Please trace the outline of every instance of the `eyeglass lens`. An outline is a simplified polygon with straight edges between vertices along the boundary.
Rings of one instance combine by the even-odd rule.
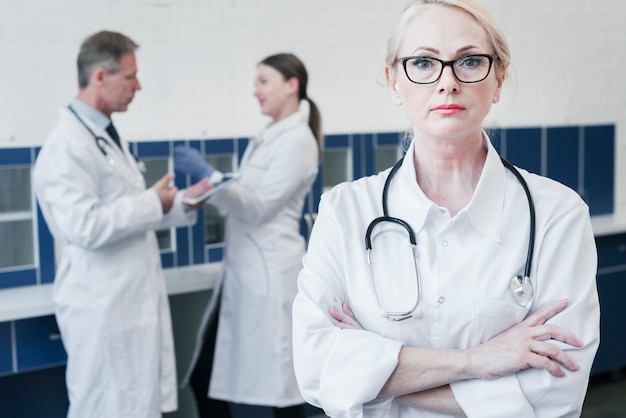
[[[484,80],[489,73],[491,66],[491,61],[489,56],[475,55],[460,58],[453,61],[443,61],[435,58],[427,57],[409,57],[402,60],[407,77],[413,82],[423,84],[428,84],[436,82],[443,72],[443,68],[447,65],[451,66],[454,74],[459,81],[469,83],[478,82]]]

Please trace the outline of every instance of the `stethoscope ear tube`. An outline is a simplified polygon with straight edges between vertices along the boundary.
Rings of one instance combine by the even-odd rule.
[[[403,163],[403,157],[391,169],[383,187],[382,200],[383,216],[376,218],[368,225],[365,236],[365,243],[368,262],[370,268],[372,292],[378,309],[382,316],[395,321],[422,316],[416,313],[421,296],[421,283],[417,264],[416,241],[415,233],[409,224],[401,219],[389,216],[388,207],[388,193],[391,180]],[[374,228],[381,222],[391,222],[400,225],[407,231],[413,251],[418,291],[416,303],[411,310],[404,312],[389,312],[381,307],[377,294],[372,266],[373,262],[371,258],[372,246],[371,236]],[[534,292],[530,277],[535,239],[535,206],[528,185],[519,171],[508,161],[500,157],[503,165],[515,176],[523,188],[528,201],[530,218],[529,239],[527,254],[523,276],[515,276],[510,283],[510,290],[517,303],[525,307],[534,300]]]
[[[371,250],[372,248],[371,234],[375,226],[382,222],[390,222],[398,224],[404,227],[407,232],[409,236],[410,243],[414,246],[416,246],[416,239],[415,234],[413,230],[407,222],[401,219],[388,216],[382,216],[374,219],[369,225],[365,235],[365,240],[366,250]]]

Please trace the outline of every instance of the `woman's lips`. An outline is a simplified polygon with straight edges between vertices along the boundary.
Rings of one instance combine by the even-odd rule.
[[[454,104],[447,104],[445,105],[440,105],[433,108],[432,111],[441,114],[445,115],[449,115],[456,114],[464,110],[464,107]]]

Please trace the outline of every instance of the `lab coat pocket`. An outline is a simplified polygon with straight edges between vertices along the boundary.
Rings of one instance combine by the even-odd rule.
[[[254,293],[262,295],[269,293],[269,275],[266,254],[267,251],[250,234],[245,234],[241,243],[241,247],[238,253],[244,255],[233,263],[234,277],[236,281],[238,281],[240,286],[244,287]]]
[[[483,343],[487,341],[514,325],[522,321],[528,312],[528,309],[515,304],[496,301],[483,300],[475,303],[474,316],[472,322],[473,333],[472,334],[472,345]]]

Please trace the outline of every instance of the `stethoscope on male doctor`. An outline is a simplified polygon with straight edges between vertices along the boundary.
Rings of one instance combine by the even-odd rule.
[[[376,305],[381,315],[390,321],[401,321],[413,317],[418,317],[422,314],[417,310],[421,297],[421,283],[417,259],[417,246],[415,233],[410,225],[402,219],[389,216],[387,207],[389,186],[393,177],[402,165],[403,159],[400,159],[392,168],[385,182],[382,195],[383,215],[372,220],[367,229],[365,236],[365,242],[368,262],[370,266],[371,286]],[[385,310],[381,307],[376,288],[371,256],[372,246],[372,241],[371,237],[373,229],[379,224],[385,222],[390,222],[402,226],[408,233],[412,251],[417,284],[417,292],[415,304],[407,311],[394,312]],[[527,184],[518,170],[509,162],[501,157],[502,164],[513,173],[522,186],[528,199],[530,218],[530,224],[529,241],[524,271],[524,275],[516,275],[510,280],[509,288],[513,297],[520,306],[525,307],[532,301],[534,294],[533,287],[529,277],[531,268],[535,237],[535,214],[534,203]]]
[[[68,106],[68,108],[71,112],[87,131],[91,134],[95,141],[97,146],[107,161],[111,166],[115,166],[115,155],[117,154],[117,150],[111,145],[107,139],[101,136],[96,135],[95,133],[85,122],[71,106]],[[146,171],[146,167],[144,162],[140,160],[136,155],[129,150],[129,151],[134,158],[140,171],[144,174]],[[123,152],[120,148],[119,151]]]

